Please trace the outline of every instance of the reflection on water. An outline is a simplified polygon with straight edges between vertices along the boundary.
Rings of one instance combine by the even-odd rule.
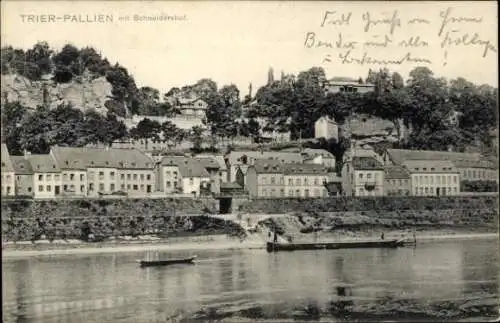
[[[411,318],[452,319],[474,316],[494,316],[497,311],[498,279],[498,250],[496,241],[476,241],[448,242],[421,244],[417,248],[287,252],[267,254],[264,250],[240,251],[198,252],[198,261],[195,265],[140,269],[135,261],[143,254],[60,256],[3,261],[3,322],[162,322],[169,318],[184,319],[229,318],[233,316],[258,319],[267,318],[313,318],[361,319],[378,316],[391,319]],[[185,252],[161,256],[186,256]]]

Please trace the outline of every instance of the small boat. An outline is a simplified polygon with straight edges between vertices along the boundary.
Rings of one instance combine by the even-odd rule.
[[[137,260],[141,267],[145,267],[164,266],[178,264],[193,264],[193,263],[197,256],[195,255],[187,258],[177,258],[162,260]]]
[[[267,248],[266,248],[268,252],[283,251],[308,250],[336,249],[363,248],[394,248],[401,247],[405,245],[405,240],[403,239],[397,240],[383,240],[361,241],[337,242],[311,243],[279,243],[267,242]]]

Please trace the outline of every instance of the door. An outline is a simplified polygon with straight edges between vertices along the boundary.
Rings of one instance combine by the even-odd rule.
[[[438,188],[440,187],[436,188],[436,196],[440,196],[440,188]]]
[[[60,187],[61,186],[57,185],[55,187],[55,195],[59,195],[60,193]]]

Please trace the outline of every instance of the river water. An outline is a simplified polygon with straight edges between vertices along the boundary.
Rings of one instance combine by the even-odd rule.
[[[416,248],[281,252],[268,255],[265,250],[216,251],[197,251],[198,261],[195,265],[179,265],[161,268],[140,269],[135,260],[143,257],[144,253],[129,253],[59,256],[3,259],[3,322],[155,322],[223,319],[228,321],[277,320],[365,321],[369,320],[416,321],[490,319],[498,316],[499,272],[498,242],[494,240],[421,242]],[[172,252],[161,255],[165,257],[190,255],[194,252]]]

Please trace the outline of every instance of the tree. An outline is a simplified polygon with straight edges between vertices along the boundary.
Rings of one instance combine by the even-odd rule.
[[[190,134],[190,138],[193,144],[193,146],[192,150],[196,152],[201,151],[202,149],[203,138],[204,130],[202,127],[198,126],[194,126],[191,130]]]
[[[160,124],[156,121],[148,119],[149,118],[144,118],[138,123],[136,127],[132,128],[130,131],[130,135],[135,139],[151,139],[159,141],[160,139],[159,135],[162,129]]]
[[[163,140],[168,142],[171,147],[176,145],[182,142],[185,137],[185,133],[184,130],[178,128],[176,125],[169,121],[165,121],[165,122],[161,124],[161,129]]]
[[[394,89],[400,89],[404,88],[404,80],[400,74],[396,72],[395,71],[392,75],[392,85]]]

